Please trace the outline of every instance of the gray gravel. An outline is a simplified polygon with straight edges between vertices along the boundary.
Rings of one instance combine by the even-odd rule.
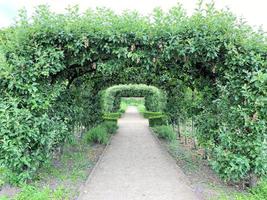
[[[111,142],[103,156],[89,178],[81,192],[79,200],[194,200],[198,199],[196,195],[188,185],[188,180],[165,149],[160,145],[150,131],[148,125],[148,121],[141,116],[135,107],[129,107],[124,115],[119,121],[119,129],[116,135],[112,138]]]

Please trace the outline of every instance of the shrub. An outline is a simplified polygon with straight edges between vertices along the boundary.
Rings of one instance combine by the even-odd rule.
[[[121,113],[119,112],[115,112],[117,113],[104,113],[104,117],[118,118],[122,117],[121,116]]]
[[[103,122],[103,125],[107,130],[109,134],[114,134],[118,128],[118,126],[116,122],[110,121],[107,121]]]
[[[118,119],[120,118],[122,113],[118,112],[119,113],[104,113],[103,118],[104,121],[109,121],[117,123]]]
[[[247,174],[250,169],[249,160],[246,156],[240,155],[238,155],[232,152],[227,149],[217,148],[215,148],[213,152],[213,157],[216,157],[216,160],[211,160],[212,167],[219,175],[223,180],[236,182],[241,179],[245,178]]]
[[[156,126],[167,125],[167,117],[164,115],[160,115],[151,117],[147,118],[149,119],[149,126],[152,127]]]
[[[165,126],[156,126],[152,128],[152,129],[159,138],[161,138],[165,139],[169,141],[171,141],[175,140],[177,135],[176,134],[170,126],[169,126],[163,125]]]
[[[104,116],[103,119],[105,121],[107,121],[117,123],[118,119],[119,118],[112,117],[108,117]]]
[[[164,114],[161,112],[156,112],[144,111],[143,114],[144,117],[147,118],[158,116],[160,116]]]
[[[86,137],[86,141],[88,142],[92,142],[102,144],[107,144],[109,139],[109,135],[107,129],[103,125],[99,125],[94,128],[93,128],[87,132]]]
[[[266,200],[267,198],[267,183],[266,181],[262,181],[260,184],[253,188],[252,188],[248,194],[237,194],[233,197],[231,197],[231,199],[236,200]],[[225,197],[221,197],[220,200],[230,200],[229,198]]]

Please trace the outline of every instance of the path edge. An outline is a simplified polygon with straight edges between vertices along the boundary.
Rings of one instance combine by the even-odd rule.
[[[100,156],[93,167],[93,168],[87,177],[87,180],[80,186],[79,191],[78,189],[79,194],[75,200],[79,200],[83,194],[84,192],[85,185],[86,185],[91,181],[92,177],[95,173],[96,169],[99,165],[101,161],[102,161],[104,156],[107,151],[109,146],[110,146],[111,140],[113,139],[114,135],[111,135],[111,136],[108,142],[105,147]],[[116,131],[115,135],[117,133]]]

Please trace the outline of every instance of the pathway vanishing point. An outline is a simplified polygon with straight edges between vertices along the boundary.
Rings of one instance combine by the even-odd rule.
[[[118,131],[111,141],[111,142],[99,163],[94,170],[85,185],[78,199],[81,200],[197,200],[198,198],[191,188],[186,183],[186,178],[173,159],[168,153],[157,141],[150,131],[148,125],[148,121],[139,114],[136,107],[128,107],[127,111],[119,121],[119,127]]]

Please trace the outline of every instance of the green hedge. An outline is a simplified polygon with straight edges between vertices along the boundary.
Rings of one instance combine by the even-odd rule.
[[[120,118],[122,113],[104,113],[103,117],[101,118],[105,121],[109,121],[118,123],[117,122],[119,118]]]
[[[164,92],[156,87],[142,84],[129,84],[127,85],[118,85],[110,87],[103,91],[102,92],[102,107],[105,113],[106,112],[116,112],[120,109],[121,99],[123,97],[144,97],[145,99],[145,106],[148,111],[152,111],[156,112],[163,111],[165,107],[166,101],[166,97]]]
[[[104,113],[103,117],[116,118],[117,118],[117,119],[121,117],[121,113],[119,112],[117,113]]]
[[[161,112],[152,112],[146,111],[142,113],[145,118],[155,117],[157,116],[161,116],[164,114]]]
[[[156,116],[153,116],[148,118],[149,122],[149,126],[151,127],[163,125],[167,125],[167,119],[166,115],[160,115]]]

